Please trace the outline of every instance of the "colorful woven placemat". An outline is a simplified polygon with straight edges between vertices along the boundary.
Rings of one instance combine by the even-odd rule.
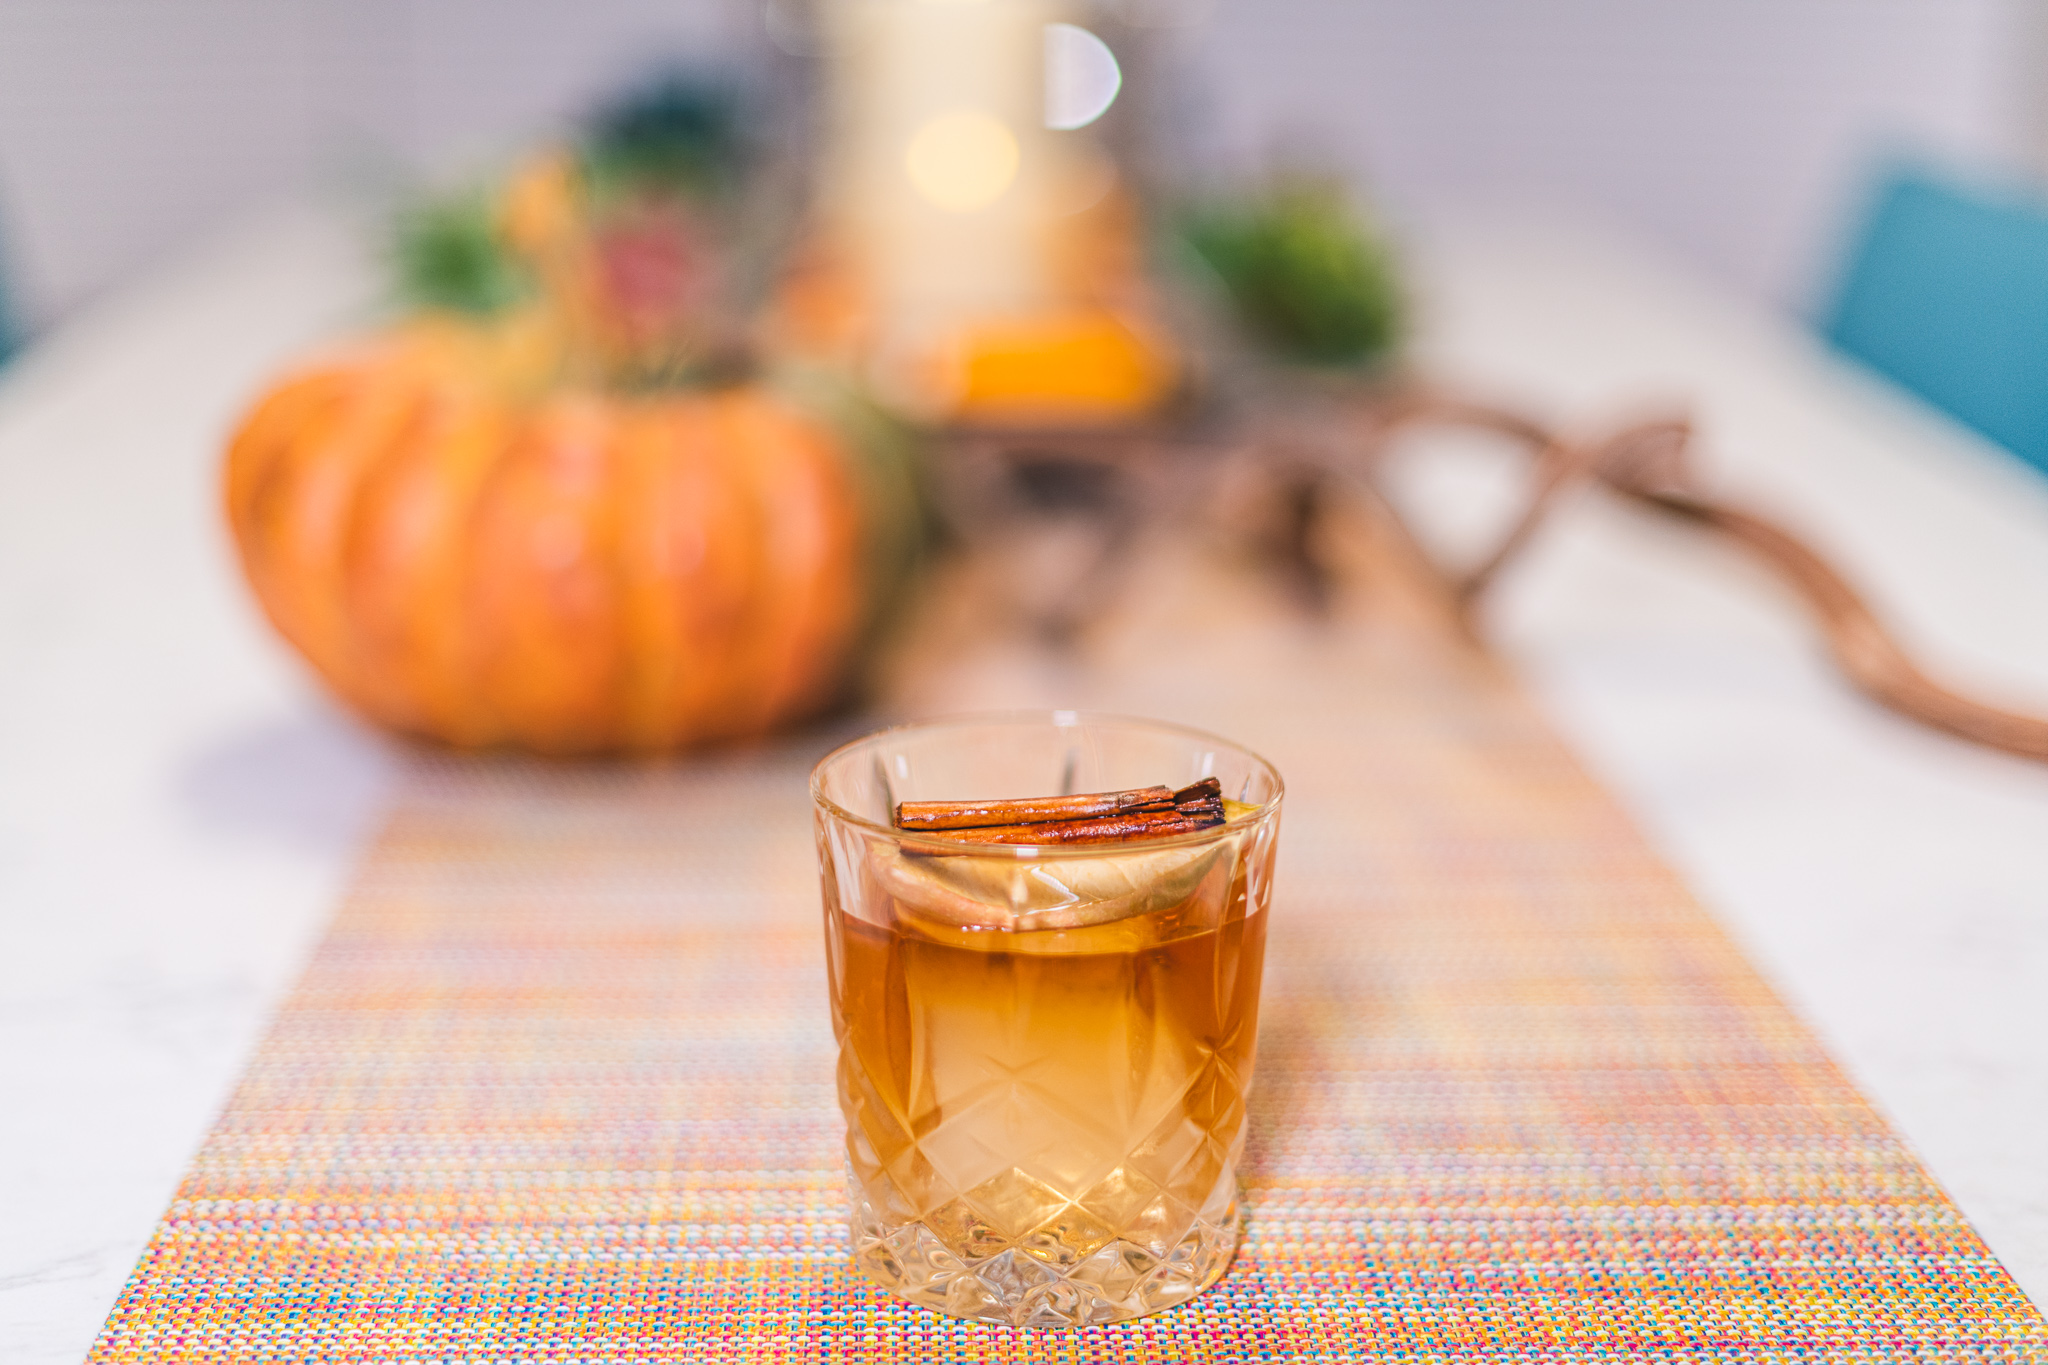
[[[1029,1362],[2027,1360],[2048,1356],[2043,1320],[1902,1145],[1492,666],[1413,617],[1327,631],[1242,623],[1224,640],[1170,614],[1056,682],[1062,694],[1207,724],[1265,749],[1290,778],[1246,1190],[1244,1249],[1222,1283],[1188,1306],[1139,1322],[1069,1333],[999,1330],[903,1307],[851,1273],[805,770],[823,741],[669,769],[424,764],[169,1210],[93,1351],[95,1362]],[[1043,692],[1026,674],[993,665],[924,673],[927,696],[964,704]],[[1223,680],[1155,646],[1170,638],[1234,662]]]

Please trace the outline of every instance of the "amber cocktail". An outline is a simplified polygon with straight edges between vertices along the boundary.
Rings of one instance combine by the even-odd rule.
[[[1225,1269],[1237,1244],[1236,1165],[1242,1150],[1281,787],[1277,772],[1256,756],[1206,734],[1150,722],[1057,713],[938,722],[881,732],[834,752],[813,773],[842,1108],[847,1116],[855,1261],[867,1276],[911,1301],[958,1315],[1003,1323],[1051,1326],[1119,1321],[1164,1309],[1196,1295]],[[956,814],[914,829],[920,811]],[[1021,808],[1003,803],[1025,797],[1052,799]]]

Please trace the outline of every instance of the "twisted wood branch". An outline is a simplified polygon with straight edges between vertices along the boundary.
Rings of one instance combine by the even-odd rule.
[[[1438,569],[1461,609],[1469,611],[1516,558],[1565,492],[1591,481],[1636,505],[1714,533],[1745,549],[1799,594],[1813,611],[1837,667],[1859,691],[1892,711],[1964,739],[2038,761],[2048,761],[2048,719],[2007,710],[1966,697],[1923,672],[1847,579],[1798,536],[1762,516],[1715,499],[1700,490],[1690,466],[1691,426],[1684,420],[1646,421],[1592,443],[1568,443],[1526,417],[1479,404],[1424,393],[1408,396],[1381,411],[1374,423],[1378,437],[1412,424],[1450,424],[1495,431],[1528,448],[1536,469],[1530,501],[1490,556],[1462,575]]]

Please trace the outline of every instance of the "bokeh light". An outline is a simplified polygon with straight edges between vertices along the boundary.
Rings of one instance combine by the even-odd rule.
[[[933,205],[954,212],[971,212],[991,204],[1006,192],[1017,177],[1020,158],[1017,138],[1001,120],[981,110],[961,109],[942,114],[921,126],[908,142],[903,163],[914,188]]]
[[[1111,107],[1122,87],[1122,72],[1114,54],[1101,38],[1080,26],[1056,22],[1045,28],[1045,127],[1056,130],[1076,130],[1097,121]]]

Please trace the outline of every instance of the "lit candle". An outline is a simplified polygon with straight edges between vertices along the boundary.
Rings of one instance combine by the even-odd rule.
[[[1031,315],[1053,303],[1048,241],[1060,151],[1049,145],[1044,115],[1045,26],[1064,17],[1057,0],[825,0],[832,57],[830,208],[859,275],[873,321],[872,354],[876,377],[894,398],[924,408],[944,407],[956,382],[957,343],[968,327],[991,318]]]
[[[1146,409],[1170,391],[1176,370],[1168,349],[1138,317],[1134,215],[1089,127],[1115,100],[1122,76],[1107,45],[1066,20],[1072,0],[823,0],[831,56],[829,218],[866,312],[869,377],[884,398],[925,417],[1007,421],[1118,421]]]

